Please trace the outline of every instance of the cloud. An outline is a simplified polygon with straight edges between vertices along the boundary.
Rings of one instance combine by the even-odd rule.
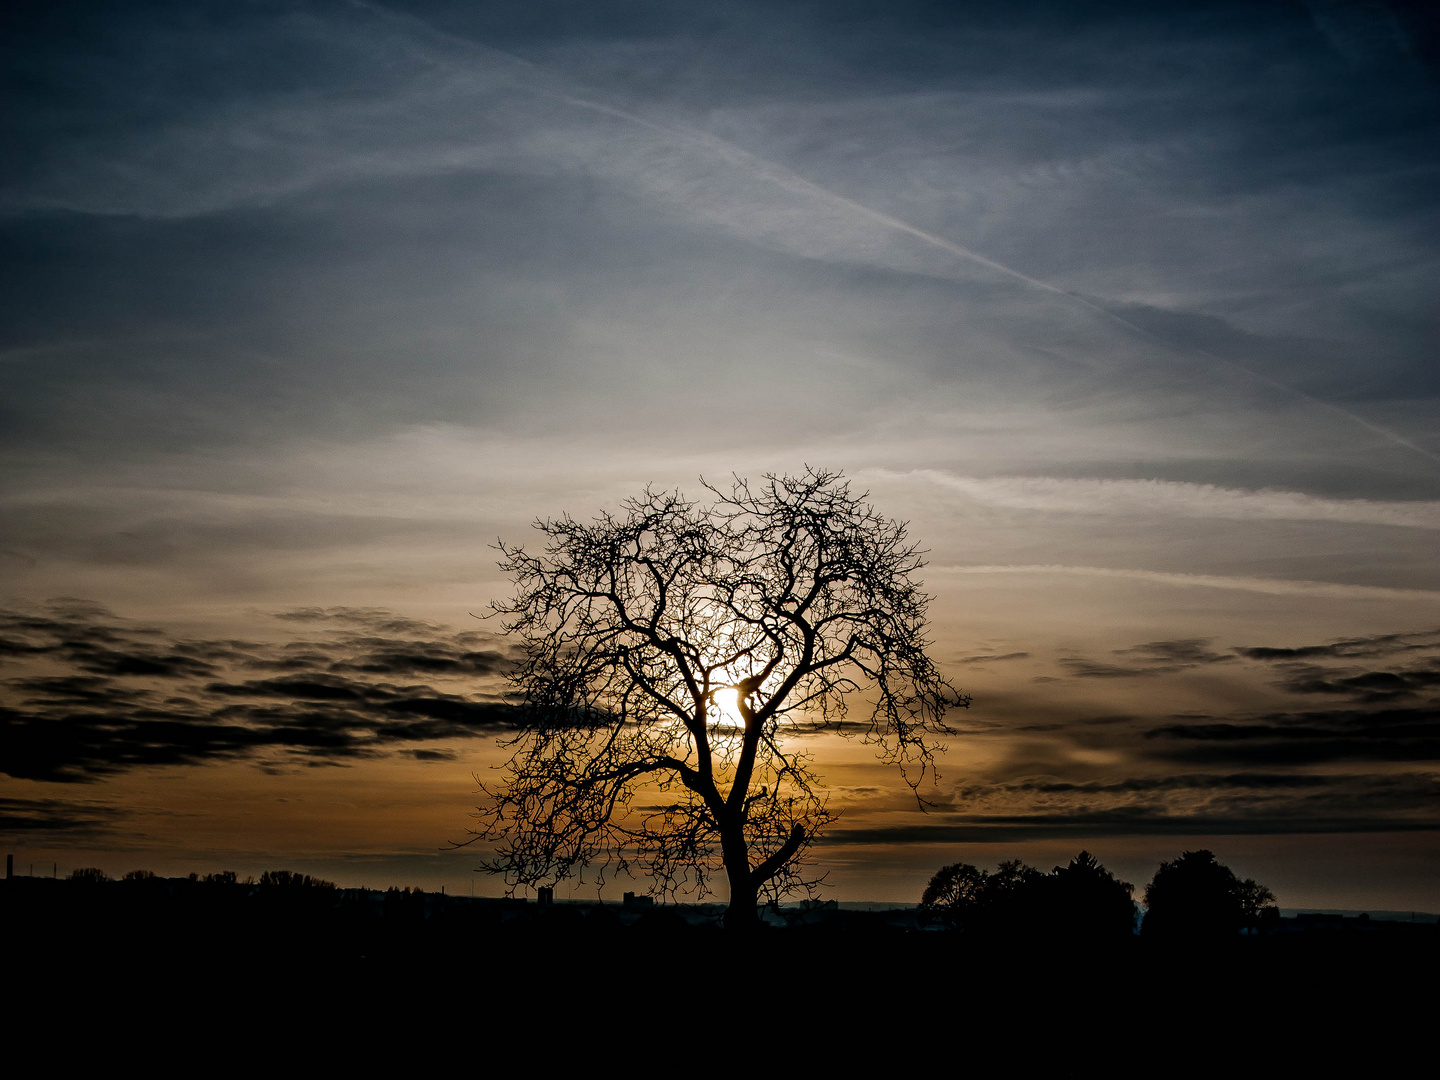
[[[307,623],[337,623],[348,626],[360,626],[373,633],[434,633],[443,629],[439,625],[403,617],[384,609],[336,606],[328,608],[312,607],[301,608],[275,613],[273,617],[285,621]]]
[[[1359,702],[1381,702],[1413,697],[1422,692],[1440,686],[1440,663],[1433,665],[1394,670],[1365,670],[1347,669],[1338,671],[1316,665],[1294,664],[1285,666],[1285,677],[1275,684],[1292,693],[1348,696]]]
[[[1334,49],[1355,68],[1398,64],[1417,65],[1417,60],[1410,39],[1401,21],[1388,4],[1353,0],[1303,0],[1315,25]]]
[[[1237,659],[1233,654],[1212,652],[1209,648],[1209,639],[1182,639],[1178,640],[1152,642],[1124,649],[1112,650],[1114,654],[1125,659],[1127,663],[1120,665],[1101,663],[1082,657],[1063,657],[1057,662],[1074,677],[1087,678],[1130,678],[1171,674],[1197,667],[1233,662]]]
[[[1440,629],[1341,639],[1322,644],[1281,647],[1252,646],[1236,647],[1236,654],[1272,666],[1281,677],[1273,684],[1291,693],[1347,696],[1358,702],[1382,702],[1413,697],[1440,686]],[[1409,658],[1409,662],[1381,668],[1342,663],[1354,659],[1396,659]]]
[[[401,752],[419,761],[430,763],[447,762],[455,760],[457,756],[453,750],[443,749],[435,749],[415,748]]]
[[[1385,656],[1432,649],[1440,650],[1440,629],[1407,633],[1397,633],[1336,640],[1326,644],[1291,647],[1235,647],[1235,652],[1252,659],[1267,661],[1295,660],[1317,658],[1352,658]]]
[[[1246,521],[1306,521],[1440,530],[1440,501],[1388,501],[1324,498],[1293,491],[1266,489],[1252,491],[1202,484],[1150,479],[1098,479],[1038,477],[968,477],[932,469],[903,472],[871,468],[862,475],[894,480],[918,480],[947,490],[984,505],[1037,512],[1124,517],[1170,517]]]
[[[1440,798],[1440,777],[1432,772],[1316,772],[1289,770],[1135,775],[1071,781],[1051,775],[1032,775],[1000,783],[962,783],[925,823],[897,828],[885,825],[844,830],[828,841],[843,844],[878,843],[1007,842],[1086,835],[1127,836],[1389,832],[1440,829],[1433,807]]]
[[[51,834],[57,833],[94,838],[113,836],[120,823],[133,813],[124,808],[95,803],[46,798],[40,799],[0,797],[0,834],[10,834],[36,832]]]
[[[1031,778],[1003,784],[965,787],[957,790],[957,797],[975,798],[1000,792],[1029,794],[1126,795],[1141,793],[1235,788],[1254,789],[1287,789],[1324,787],[1333,785],[1337,778],[1325,775],[1284,773],[1253,773],[1209,774],[1200,773],[1165,776],[1148,776],[1078,782],[1058,780],[1053,778]]]
[[[445,641],[412,641],[378,638],[349,638],[347,643],[358,651],[353,659],[333,665],[331,670],[364,672],[371,674],[434,673],[439,674],[492,676],[501,675],[510,669],[513,657],[510,653],[495,648],[478,650],[465,647],[481,635],[461,635]]]
[[[1300,816],[1292,817],[1156,815],[1152,810],[1139,808],[1089,812],[1049,814],[976,815],[954,820],[937,820],[930,824],[831,830],[820,837],[818,846],[1002,843],[1071,838],[1139,836],[1297,835],[1440,831],[1440,820]]]
[[[48,656],[88,673],[104,676],[147,676],[175,679],[213,675],[217,670],[211,660],[234,655],[234,650],[224,643],[158,642],[161,632],[153,627],[118,625],[109,611],[98,605],[53,600],[45,614],[0,610],[0,658]]]
[[[1297,596],[1343,600],[1409,600],[1434,603],[1440,600],[1440,591],[1433,590],[1354,585],[1308,580],[1263,578],[1156,571],[1140,569],[1054,564],[986,564],[982,565],[930,565],[926,572],[962,575],[998,575],[1003,574],[1056,575],[1123,579],[1188,588],[1206,588],[1243,591],[1268,595]]]
[[[1087,836],[1266,835],[1428,831],[1440,829],[1440,819],[1432,812],[1440,793],[1440,778],[1431,772],[1369,773],[1240,772],[1236,773],[1188,773],[1073,782],[1038,775],[1000,784],[969,784],[956,789],[955,798],[921,824],[867,826],[836,830],[821,842],[844,845],[900,843],[1013,842]]]
[[[1164,760],[1244,765],[1308,765],[1348,761],[1401,762],[1440,761],[1440,706],[1270,713],[1252,718],[1237,718],[1159,725],[1144,733],[1146,738],[1156,743],[1152,755]]]
[[[101,608],[59,603],[37,610],[0,609],[0,623],[12,667],[38,663],[71,667],[70,674],[21,674],[6,678],[0,708],[0,770],[13,777],[59,782],[82,782],[139,767],[179,765],[252,758],[274,750],[309,765],[384,755],[409,743],[473,737],[513,725],[515,710],[500,693],[512,652],[504,640],[474,632],[458,633],[375,609],[331,609],[323,612],[281,613],[280,622],[319,625],[311,638],[270,643],[176,638],[162,628],[131,623]],[[455,690],[394,679],[414,675],[459,680]],[[259,669],[286,672],[263,678],[244,678],[242,673]],[[156,662],[114,662],[116,656]],[[368,632],[380,628],[392,634],[382,638]],[[243,677],[214,679],[226,671]],[[488,690],[474,690],[477,677]]]
[[[1440,694],[1440,633],[1425,631],[1349,637],[1317,646],[1218,648],[1207,638],[1164,639],[1112,650],[1109,657],[1060,656],[1058,664],[1075,678],[1132,680],[1191,671],[1217,672],[1220,698],[1230,704],[1254,693],[1245,683],[1262,679],[1298,698],[1326,695],[1350,699],[1349,707],[1174,713],[1162,719],[1131,714],[1094,717],[1074,711],[1043,722],[1030,721],[1034,706],[1018,715],[1027,721],[1002,730],[1015,737],[994,761],[938,802],[944,829],[896,836],[899,842],[931,842],[924,837],[979,841],[1066,836],[1092,830],[1098,835],[1353,832],[1440,828]],[[1404,661],[1389,667],[1354,665],[1357,657]]]

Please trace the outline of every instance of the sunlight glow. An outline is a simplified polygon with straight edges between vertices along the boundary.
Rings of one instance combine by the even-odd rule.
[[[717,714],[716,723],[722,726],[744,727],[744,720],[739,708],[738,691],[731,686],[714,691],[712,698]]]

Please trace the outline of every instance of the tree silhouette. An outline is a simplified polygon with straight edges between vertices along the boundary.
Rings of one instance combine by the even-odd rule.
[[[1203,850],[1183,852],[1177,859],[1161,864],[1145,892],[1147,912],[1141,931],[1147,935],[1194,938],[1210,938],[1233,935],[1244,927],[1253,926],[1274,907],[1274,897],[1270,890],[1250,879],[1240,880],[1229,868],[1218,862],[1211,851]]]
[[[993,874],[963,862],[945,866],[933,876],[921,898],[921,910],[931,918],[968,931],[1072,937],[1106,937],[1132,934],[1134,923],[1134,905],[1131,899],[1132,886],[1115,878],[1090,853],[1082,851],[1065,867],[1056,867],[1048,875],[1017,860],[1004,861]]]
[[[966,863],[956,863],[943,867],[932,878],[922,895],[921,908],[926,915],[958,929],[991,933],[1003,933],[1034,926],[1044,915],[1048,895],[1046,874],[1018,860],[1000,862],[998,869],[992,873]]]
[[[1133,934],[1135,923],[1135,905],[1132,899],[1133,885],[1118,879],[1086,851],[1082,850],[1066,867],[1054,867],[1051,877],[1056,931],[1072,936],[1085,937],[1113,937]]]
[[[932,876],[923,893],[920,907],[925,914],[956,927],[963,927],[977,917],[985,905],[990,874],[971,864],[960,862],[944,866]]]
[[[501,543],[514,598],[491,606],[524,649],[511,681],[525,708],[502,784],[487,788],[473,839],[497,839],[497,852],[483,868],[504,874],[509,886],[550,884],[589,866],[649,872],[661,896],[690,888],[706,896],[713,876],[723,871],[730,890],[726,926],[754,925],[759,901],[815,885],[800,874],[800,859],[832,817],[805,755],[785,743],[785,736],[824,728],[859,732],[916,787],[931,763],[947,707],[969,704],[939,673],[926,651],[925,614],[929,599],[914,576],[924,563],[901,523],[881,517],[838,473],[809,468],[800,476],[769,476],[756,489],[737,477],[727,492],[705,483],[714,500],[706,506],[651,489],[586,525],[567,516],[535,523],[548,540],[542,555]],[[867,699],[868,719],[847,719],[846,699],[856,692]]]

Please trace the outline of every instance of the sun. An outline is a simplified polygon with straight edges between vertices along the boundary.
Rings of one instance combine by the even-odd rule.
[[[744,727],[744,720],[739,708],[739,698],[737,689],[733,687],[724,687],[713,692],[712,699],[718,713],[716,724],[727,727]]]

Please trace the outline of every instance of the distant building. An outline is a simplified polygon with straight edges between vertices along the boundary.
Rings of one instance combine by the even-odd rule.
[[[537,904],[541,907],[547,907],[553,905],[554,901],[554,892],[553,887],[547,886],[542,886],[537,888]]]
[[[646,908],[653,907],[654,903],[653,897],[646,895],[638,895],[633,892],[625,892],[623,895],[623,906],[627,908]]]

